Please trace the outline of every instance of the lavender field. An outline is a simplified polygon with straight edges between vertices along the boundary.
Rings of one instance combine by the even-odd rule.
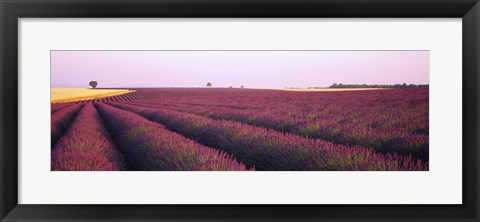
[[[351,91],[295,91],[239,88],[131,88],[132,92],[120,95],[74,102],[51,104],[51,169],[57,171],[275,171],[429,171],[429,92],[428,88],[399,88]]]

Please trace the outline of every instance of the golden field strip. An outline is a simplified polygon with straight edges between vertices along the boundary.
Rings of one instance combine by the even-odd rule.
[[[116,90],[102,89],[78,88],[51,88],[51,103],[57,103],[72,102],[85,100],[102,98],[119,95],[136,91],[134,90],[122,90],[114,89]]]

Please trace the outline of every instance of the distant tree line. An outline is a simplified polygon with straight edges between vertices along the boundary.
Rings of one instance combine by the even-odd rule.
[[[340,84],[334,83],[328,88],[427,88],[430,86],[427,84],[405,84],[407,83],[390,85],[380,84],[346,84],[338,83]]]

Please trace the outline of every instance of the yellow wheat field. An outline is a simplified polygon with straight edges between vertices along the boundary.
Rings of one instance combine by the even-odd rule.
[[[122,90],[114,89],[116,90],[101,89],[77,88],[51,88],[51,103],[56,103],[71,102],[85,100],[101,98],[129,93],[135,90]]]

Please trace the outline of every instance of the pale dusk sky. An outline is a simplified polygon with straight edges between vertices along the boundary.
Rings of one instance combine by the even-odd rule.
[[[319,87],[327,87],[333,83],[356,84],[429,84],[429,51],[51,51],[51,77],[52,87],[88,87],[88,82],[94,80],[98,82],[98,87],[106,88],[113,87],[205,87],[208,81],[215,87],[238,87],[242,85],[248,88]]]

